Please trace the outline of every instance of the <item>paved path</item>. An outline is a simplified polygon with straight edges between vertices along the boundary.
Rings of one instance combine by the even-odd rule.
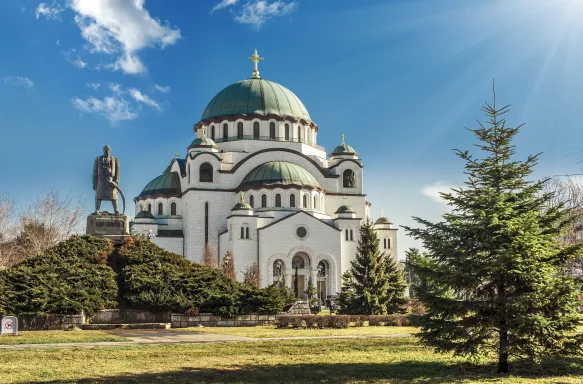
[[[406,337],[412,336],[408,333],[387,335],[361,336],[306,336],[271,338],[256,338],[237,336],[197,332],[165,330],[125,330],[121,331],[111,332],[116,335],[128,338],[130,341],[116,342],[63,343],[39,344],[0,345],[0,350],[14,350],[37,349],[62,348],[88,348],[110,346],[154,345],[167,344],[184,344],[207,343],[242,342],[278,341],[291,340],[335,339],[374,339],[383,338]]]

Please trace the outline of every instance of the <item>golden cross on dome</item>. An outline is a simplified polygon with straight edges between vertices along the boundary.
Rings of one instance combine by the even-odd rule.
[[[206,136],[206,129],[207,129],[206,125],[204,125],[200,128],[201,136],[202,137]]]
[[[176,157],[178,159],[180,156],[179,152],[178,154],[177,152],[175,155],[175,159]]]
[[[344,204],[346,207],[347,203],[347,197],[345,196],[343,197],[344,201]]]
[[[244,197],[244,192],[241,192],[241,203],[244,203],[245,202]]]
[[[257,50],[255,48],[254,54],[248,58],[253,62],[254,62],[254,71],[252,77],[252,78],[257,79],[259,79],[260,78],[258,68],[258,62],[264,60],[264,58],[260,57],[258,54]]]
[[[382,212],[381,217],[384,217],[384,208],[382,208]]]
[[[346,144],[345,143],[345,135],[343,134],[341,135],[342,139],[342,145]]]

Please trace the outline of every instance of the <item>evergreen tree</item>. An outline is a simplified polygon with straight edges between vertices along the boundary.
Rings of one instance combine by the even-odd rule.
[[[341,314],[351,314],[355,312],[355,308],[357,304],[356,300],[352,274],[349,269],[342,274],[342,282],[341,291],[338,300],[338,312]]]
[[[580,353],[582,344],[581,335],[573,336],[579,321],[576,315],[576,286],[573,278],[564,272],[564,266],[582,252],[581,243],[569,246],[560,244],[560,236],[569,226],[572,219],[564,204],[549,205],[554,194],[543,192],[545,180],[534,182],[528,181],[539,155],[528,156],[524,161],[514,160],[515,146],[510,143],[521,127],[507,128],[504,115],[508,112],[509,106],[497,108],[495,94],[493,105],[486,103],[482,110],[487,117],[487,123],[471,130],[479,140],[477,146],[485,155],[479,159],[472,157],[468,151],[457,151],[457,156],[465,161],[465,174],[469,175],[464,187],[440,195],[451,208],[451,212],[443,215],[443,221],[434,223],[418,218],[414,219],[425,227],[417,230],[405,226],[409,234],[422,241],[428,253],[426,257],[411,260],[409,265],[423,284],[416,287],[416,294],[429,311],[423,319],[422,331],[419,336],[424,343],[435,347],[439,352],[452,351],[458,355],[475,356],[494,352],[498,357],[498,372],[508,372],[509,356],[530,358],[536,360],[553,353]]]
[[[374,315],[397,311],[405,303],[404,294],[405,286],[403,274],[391,256],[381,251],[379,238],[373,227],[372,222],[366,221],[360,228],[360,237],[358,242],[356,258],[351,263],[350,276],[343,277],[343,288],[345,292],[342,312],[346,313]]]

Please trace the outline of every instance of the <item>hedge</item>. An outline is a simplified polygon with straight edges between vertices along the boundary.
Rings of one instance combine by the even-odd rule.
[[[6,315],[15,315],[74,314],[83,310],[90,314],[97,310],[116,307],[118,290],[114,271],[106,264],[108,255],[113,251],[112,241],[86,236],[74,236],[39,255],[25,260],[9,268],[0,271],[0,286],[3,298],[0,304],[0,313]]]
[[[391,315],[337,315],[325,316],[313,315],[291,316],[279,316],[277,319],[277,328],[287,329],[288,328],[321,328],[348,328],[351,324],[355,327],[361,327],[366,323],[370,326],[405,326],[410,325],[409,317],[405,314],[393,314]]]

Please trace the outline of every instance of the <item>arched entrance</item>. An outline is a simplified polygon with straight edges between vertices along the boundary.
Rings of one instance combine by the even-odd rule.
[[[292,288],[297,298],[304,300],[308,297],[305,292],[308,287],[308,282],[310,275],[310,260],[307,254],[303,252],[298,252],[293,256],[292,261]]]
[[[317,286],[316,286],[318,293],[318,297],[323,303],[328,298],[326,297],[332,295],[329,291],[329,279],[330,267],[328,261],[322,260],[318,263],[317,270],[318,268],[317,277]]]

